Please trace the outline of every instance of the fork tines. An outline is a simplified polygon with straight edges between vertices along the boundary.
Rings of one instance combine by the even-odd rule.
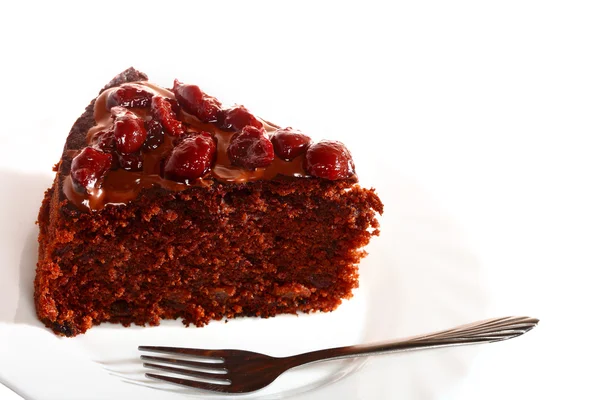
[[[184,386],[213,391],[227,391],[226,387],[231,384],[225,364],[224,359],[221,355],[221,351],[217,350],[205,350],[181,348],[152,346],[139,346],[138,350],[143,351],[183,356],[194,356],[194,358],[201,358],[202,361],[164,357],[160,357],[144,355],[140,355],[144,367],[158,370],[173,374],[188,376],[195,378],[195,380],[186,379],[150,373],[145,374],[146,377],[176,384]],[[167,365],[174,365],[178,367],[172,367]]]

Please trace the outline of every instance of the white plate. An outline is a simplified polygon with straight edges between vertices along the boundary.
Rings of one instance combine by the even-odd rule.
[[[241,348],[280,356],[322,348],[398,338],[464,323],[484,317],[485,295],[476,261],[462,246],[451,222],[440,214],[418,187],[397,179],[378,190],[386,206],[380,237],[374,239],[368,249],[370,254],[361,264],[360,289],[335,312],[261,319],[248,318],[212,323],[203,328],[186,328],[178,321],[165,322],[159,327],[136,327],[124,328],[119,325],[104,324],[74,338],[58,338],[36,319],[32,299],[32,284],[37,256],[37,228],[34,223],[44,190],[51,184],[52,175],[1,170],[0,185],[7,193],[0,200],[0,251],[3,271],[0,283],[0,381],[27,399],[103,399],[122,398],[169,399],[185,398],[192,394],[199,398],[216,398],[211,394],[204,394],[146,379],[139,361],[138,345],[164,345],[209,348]],[[341,398],[432,398],[446,390],[466,373],[473,351],[461,348],[382,357],[330,362],[289,371],[264,390],[235,398],[303,398],[318,399]]]

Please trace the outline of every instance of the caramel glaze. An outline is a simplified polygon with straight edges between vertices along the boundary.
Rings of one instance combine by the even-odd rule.
[[[308,177],[302,166],[305,155],[297,157],[291,161],[286,161],[275,156],[275,160],[267,167],[248,170],[232,165],[226,152],[234,132],[228,132],[218,129],[213,123],[204,123],[181,109],[179,117],[191,130],[211,132],[217,143],[217,154],[214,166],[205,176],[192,182],[178,182],[163,178],[161,174],[162,163],[173,147],[176,138],[166,133],[164,135],[164,141],[157,149],[150,151],[142,150],[143,162],[143,170],[135,172],[121,169],[110,170],[94,189],[83,194],[74,188],[70,175],[65,178],[63,190],[67,198],[80,209],[96,211],[100,210],[106,205],[122,205],[136,198],[142,190],[157,186],[172,191],[182,191],[192,187],[210,187],[217,182],[242,183],[251,181],[272,179],[279,175],[298,177]],[[106,90],[99,95],[94,105],[94,118],[97,124],[88,131],[86,141],[88,145],[98,132],[109,129],[114,123],[106,104],[108,95],[120,87],[115,87]],[[174,94],[169,90],[144,81],[130,83],[139,85],[156,95],[174,99]],[[129,109],[145,120],[151,117],[148,109],[133,108]],[[269,122],[260,119],[267,133],[275,131],[279,127]],[[69,155],[72,159],[79,151],[71,151]]]

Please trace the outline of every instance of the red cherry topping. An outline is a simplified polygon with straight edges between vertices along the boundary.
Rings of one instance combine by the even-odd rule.
[[[90,146],[98,149],[105,152],[112,152],[115,148],[115,140],[114,133],[111,129],[107,131],[102,131],[95,133],[90,142]]]
[[[203,122],[216,122],[221,109],[221,103],[215,98],[206,94],[196,85],[184,84],[175,79],[174,84],[173,91],[177,100],[185,111],[195,116]]]
[[[108,110],[116,106],[121,106],[130,108],[135,107],[145,108],[149,106],[152,98],[153,94],[143,88],[142,86],[134,84],[125,84],[109,93],[106,102],[106,106]]]
[[[123,113],[117,110],[114,126],[114,136],[116,140],[116,145],[117,151],[123,154],[136,152],[141,149],[147,135],[143,120],[133,113],[129,112]]]
[[[176,114],[173,110],[172,101],[163,97],[155,96],[152,100],[151,108],[153,116],[159,121],[167,133],[174,136],[178,136],[184,133],[182,122],[178,120]]]
[[[308,174],[317,177],[332,180],[346,179],[354,175],[354,164],[350,152],[342,143],[335,141],[329,141],[325,140],[312,145],[308,148],[304,162],[304,168]]]
[[[301,133],[301,132],[292,128],[288,127],[289,128],[279,129],[274,132],[271,137],[275,153],[279,157],[287,161],[290,161],[305,152],[311,143],[310,137]]]
[[[74,186],[77,190],[82,192],[93,189],[96,184],[106,173],[110,169],[112,158],[111,154],[105,153],[97,149],[90,147],[86,147],[72,160],[71,169],[71,176]]]
[[[121,168],[128,171],[141,171],[143,168],[143,159],[141,153],[137,152],[138,153],[120,154],[118,156],[118,161]]]
[[[241,132],[235,133],[232,137],[227,150],[229,158],[232,164],[247,169],[252,170],[257,168],[266,167],[274,160],[274,153],[273,146],[269,139],[265,135],[264,131],[253,126],[249,125],[243,128]]]
[[[175,146],[170,154],[167,158],[164,167],[164,174],[166,178],[182,182],[199,178],[206,174],[212,167],[215,160],[216,152],[216,145],[214,140],[208,132],[201,132],[194,136],[183,139]]]
[[[157,149],[164,141],[164,133],[162,125],[155,119],[150,119],[152,120],[146,121],[145,125],[147,132],[147,136],[146,140],[143,145],[143,149],[149,151]]]
[[[172,110],[176,115],[178,115],[180,111],[181,108],[178,101],[176,99],[172,98],[166,98],[167,101],[171,104]]]
[[[258,128],[262,128],[263,124],[242,105],[236,105],[236,106],[223,110],[219,117],[219,127],[224,130],[231,131],[238,131],[248,125]]]

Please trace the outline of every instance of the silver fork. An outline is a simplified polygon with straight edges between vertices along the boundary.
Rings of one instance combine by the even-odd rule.
[[[325,349],[292,356],[279,358],[253,352],[240,350],[213,350],[152,346],[138,346],[140,351],[170,354],[174,356],[181,355],[194,357],[200,360],[159,357],[142,355],[143,366],[174,374],[194,377],[196,380],[147,373],[146,377],[194,388],[210,391],[226,393],[245,393],[255,391],[265,387],[271,383],[280,375],[289,369],[302,365],[321,361],[381,354],[403,351],[482,343],[489,343],[513,338],[521,335],[535,327],[540,320],[528,317],[506,317],[481,321],[434,333],[407,338],[399,341]],[[160,365],[156,363],[174,365],[178,367]]]

